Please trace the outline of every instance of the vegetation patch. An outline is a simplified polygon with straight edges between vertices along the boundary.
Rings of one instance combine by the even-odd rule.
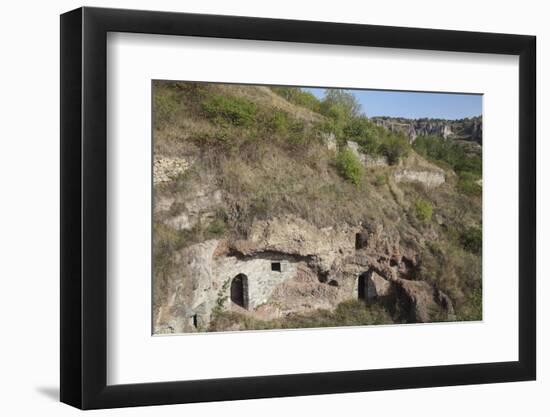
[[[469,317],[480,317],[481,307],[481,257],[468,251],[452,242],[443,240],[436,242],[430,242],[421,254],[421,260],[416,279],[427,281],[443,291],[453,299],[455,311],[459,320]]]
[[[321,106],[321,102],[311,93],[303,90],[299,88],[291,87],[271,87],[272,91],[279,95],[289,102],[298,106],[304,107],[314,112],[320,112]]]
[[[482,229],[477,227],[470,227],[464,231],[461,236],[460,240],[464,248],[472,253],[481,255],[482,249]]]
[[[470,196],[481,196],[481,187],[477,182],[482,177],[482,163],[481,156],[467,151],[467,147],[463,144],[450,140],[443,140],[439,137],[431,135],[429,136],[419,136],[415,141],[413,146],[416,152],[425,157],[446,167],[450,167],[459,175],[458,190],[464,194]]]
[[[390,165],[396,165],[400,160],[408,155],[410,147],[406,139],[403,135],[389,135],[386,140],[379,145],[378,153],[386,156]]]
[[[482,187],[478,183],[479,177],[472,173],[463,171],[459,173],[458,189],[464,194],[470,196],[481,196],[482,191]]]
[[[309,313],[293,313],[287,316],[283,319],[267,320],[262,320],[255,318],[250,315],[242,313],[226,311],[219,311],[212,320],[210,326],[209,331],[222,331],[237,326],[241,330],[289,329],[306,328],[313,328],[368,325],[390,324],[394,322],[390,313],[382,306],[378,304],[365,304],[364,302],[356,300],[351,300],[340,303],[334,311],[319,309]]]
[[[352,184],[357,185],[361,182],[362,175],[364,170],[361,162],[350,149],[346,148],[340,150],[336,158],[336,164],[338,171],[343,178],[351,182]]]
[[[218,123],[228,123],[235,126],[249,126],[254,124],[257,108],[255,104],[249,100],[244,98],[226,95],[213,94],[202,102],[202,108],[207,117]]]
[[[416,200],[414,207],[416,218],[422,222],[427,223],[431,221],[433,212],[433,208],[432,204],[428,201],[421,199]]]

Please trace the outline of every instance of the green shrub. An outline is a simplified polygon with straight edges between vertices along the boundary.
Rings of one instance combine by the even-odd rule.
[[[225,232],[226,226],[225,222],[223,220],[219,219],[215,219],[215,220],[211,222],[208,226],[207,231],[208,235],[215,237],[221,236]]]
[[[432,136],[421,136],[416,139],[414,143],[415,150],[421,155],[437,162],[442,162],[451,167],[459,175],[458,190],[462,193],[469,196],[481,196],[482,189],[478,182],[482,174],[482,160],[480,156],[467,153],[463,145],[459,143],[431,135]]]
[[[345,127],[344,130],[344,134],[348,140],[352,140],[358,143],[362,152],[373,155],[380,153],[380,145],[383,134],[378,127],[371,122],[365,116],[359,116],[351,119]]]
[[[478,177],[474,174],[467,172],[460,172],[459,174],[458,189],[464,194],[471,196],[480,196],[482,192],[482,187],[477,183]]]
[[[342,147],[346,145],[346,141],[343,134],[342,125],[338,123],[338,122],[334,120],[329,118],[325,118],[324,120],[314,123],[313,130],[317,132],[322,132],[326,134],[333,134],[336,140],[338,147]]]
[[[388,160],[389,164],[394,165],[398,163],[400,159],[407,156],[409,149],[409,145],[407,141],[404,136],[398,135],[390,135],[380,146],[380,153],[386,156]]]
[[[482,229],[475,227],[470,227],[463,232],[461,236],[460,241],[463,247],[467,250],[475,254],[481,254],[482,250]]]
[[[345,128],[345,134],[348,140],[352,140],[360,143],[367,137],[375,135],[375,129],[373,124],[364,115],[359,117],[355,117],[351,119]]]
[[[478,321],[482,320],[482,288],[474,288],[467,294],[463,303],[457,311],[457,319],[461,321]]]
[[[290,122],[289,121],[287,137],[288,142],[294,145],[306,145],[311,137],[308,133],[308,130],[306,125],[303,121],[299,120],[294,120]]]
[[[415,208],[415,214],[418,220],[425,223],[431,221],[432,216],[433,212],[433,208],[431,203],[427,201],[422,199],[418,199],[415,203],[414,210]]]
[[[360,183],[363,172],[363,168],[362,164],[353,152],[348,148],[343,148],[338,154],[336,160],[336,164],[339,174],[344,178],[357,186]]]
[[[345,140],[355,141],[359,144],[361,152],[373,155],[383,155],[387,157],[388,161],[392,165],[398,163],[400,159],[407,156],[410,148],[408,141],[403,134],[396,134],[387,130],[383,126],[378,126],[371,122],[366,116],[360,115],[354,115],[350,116],[350,112],[342,104],[335,104],[325,110],[325,114],[333,120],[333,131],[338,135],[345,137]]]
[[[478,179],[481,178],[482,172],[482,160],[480,156],[476,155],[470,155],[464,154],[465,156],[457,161],[454,167],[456,172],[465,172],[470,173]]]
[[[312,93],[305,91],[298,87],[280,87],[276,86],[271,88],[272,91],[284,98],[288,101],[292,103],[309,109],[315,112],[319,112],[321,103]]]
[[[272,132],[280,134],[284,134],[287,133],[289,125],[289,120],[288,116],[286,112],[275,110],[269,117],[267,124],[268,129]]]
[[[340,89],[326,89],[324,98],[322,99],[320,109],[321,113],[330,117],[331,110],[335,107],[341,108],[345,117],[348,119],[359,116],[361,108],[361,105],[356,97],[350,92]]]
[[[257,110],[257,108],[255,104],[249,100],[239,97],[215,94],[209,97],[202,102],[202,108],[207,117],[217,122],[221,123],[225,122],[235,126],[249,126],[254,123]]]
[[[432,135],[426,136],[419,136],[415,141],[413,146],[416,151],[421,155],[435,161],[441,161],[453,168],[458,173],[469,173],[477,179],[481,178],[482,172],[482,161],[480,155],[472,155],[467,153],[463,145],[451,140],[445,140],[440,137]]]
[[[325,110],[324,113],[328,118],[329,130],[335,134],[338,139],[342,139],[344,135],[344,130],[349,120],[348,115],[345,108],[340,105],[334,104]]]

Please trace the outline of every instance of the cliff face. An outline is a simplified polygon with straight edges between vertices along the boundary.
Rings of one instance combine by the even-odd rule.
[[[362,145],[351,138],[324,131],[314,131],[322,115],[296,109],[265,88],[213,85],[208,87],[175,84],[167,90],[165,100],[171,99],[182,109],[176,120],[170,111],[165,118],[178,122],[159,126],[154,132],[153,182],[154,186],[153,223],[154,254],[153,317],[154,333],[171,333],[446,321],[475,316],[468,309],[478,301],[470,293],[481,286],[481,257],[465,251],[460,239],[465,228],[481,224],[481,198],[459,192],[461,178],[447,165],[426,160],[407,145],[409,152],[392,165],[384,154],[368,153]],[[337,159],[343,154],[351,154],[358,181],[352,182],[343,175]],[[209,105],[226,106],[211,118],[205,117],[205,106],[199,105],[197,97]],[[252,120],[244,116],[252,102],[258,107]],[[163,108],[172,109],[162,100]]]
[[[482,121],[480,116],[477,117],[454,120],[428,119],[412,119],[384,117],[374,117],[370,119],[378,125],[383,126],[393,132],[403,132],[412,144],[418,136],[434,135],[443,137],[445,139],[454,139],[477,142],[478,144],[482,144]]]
[[[455,319],[452,301],[446,294],[424,281],[414,279],[420,257],[416,251],[402,247],[396,238],[395,231],[385,229],[382,224],[319,228],[301,219],[291,216],[253,223],[249,239],[236,241],[213,239],[187,248],[179,253],[176,261],[179,277],[170,278],[168,293],[173,294],[155,310],[155,329],[157,333],[192,332],[209,326],[217,311],[228,311],[265,320],[281,319],[290,314],[312,312],[318,309],[332,310],[344,301],[357,299],[369,302],[383,302],[393,314],[395,320],[407,322],[425,322]],[[236,276],[245,281],[244,294],[235,296],[233,285]],[[242,327],[235,323],[227,330],[237,330]]]
[[[360,158],[366,169],[385,176],[389,183],[380,190],[370,189],[362,196],[363,191],[350,189],[349,200],[355,204],[364,205],[365,220],[347,221],[345,215],[317,200],[317,205],[333,218],[332,222],[310,218],[306,215],[280,214],[262,219],[255,216],[243,234],[209,232],[223,211],[226,223],[242,223],[245,210],[244,200],[256,197],[243,195],[226,186],[219,176],[202,165],[199,156],[156,160],[154,174],[156,187],[154,209],[157,230],[180,236],[191,236],[199,229],[207,229],[202,238],[168,254],[170,267],[155,266],[156,285],[153,315],[155,333],[178,333],[202,331],[242,330],[247,320],[276,321],[298,314],[312,314],[318,311],[334,311],[343,303],[353,300],[384,306],[392,322],[426,322],[456,320],[454,302],[449,294],[433,283],[423,280],[420,274],[425,248],[442,237],[437,229],[412,222],[408,218],[413,207],[407,190],[411,187],[419,187],[429,193],[441,193],[443,198],[455,180],[455,176],[414,154],[394,167],[384,161],[372,162],[370,158]],[[284,194],[269,197],[275,199],[289,199],[291,206],[297,202],[298,197]],[[229,314],[241,318],[226,323],[219,320]],[[330,141],[319,152],[332,152]],[[352,152],[359,152],[353,142],[347,142]],[[305,182],[304,187],[315,187],[315,183],[309,185]],[[255,176],[262,174],[255,168]],[[234,170],[236,160],[230,164]]]

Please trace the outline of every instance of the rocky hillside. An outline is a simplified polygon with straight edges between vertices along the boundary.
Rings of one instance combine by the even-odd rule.
[[[401,141],[401,137],[365,118],[334,109],[346,102],[324,103],[303,92],[234,85],[163,82],[154,85],[154,328],[156,333],[311,327],[481,319],[481,190],[476,156],[437,148],[441,144],[424,141],[418,150]]]
[[[393,132],[401,132],[406,135],[410,143],[414,143],[417,137],[422,136],[434,135],[442,137],[446,139],[454,139],[466,141],[475,142],[482,145],[482,123],[481,116],[456,120],[428,119],[424,118],[420,119],[393,118],[391,117],[377,117],[371,118],[375,123],[388,129]]]

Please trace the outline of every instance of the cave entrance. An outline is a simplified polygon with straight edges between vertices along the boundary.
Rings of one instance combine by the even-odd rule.
[[[364,301],[368,300],[367,299],[367,288],[368,276],[368,272],[364,272],[359,276],[358,281],[358,288],[357,286],[358,294],[358,299]]]
[[[232,302],[236,304],[245,309],[248,309],[248,279],[246,275],[241,273],[234,277],[231,282],[230,297]]]
[[[374,270],[370,268],[369,270],[359,275],[358,280],[357,288],[358,292],[358,299],[367,302],[371,302],[377,298],[377,290],[373,281],[373,276]]]

